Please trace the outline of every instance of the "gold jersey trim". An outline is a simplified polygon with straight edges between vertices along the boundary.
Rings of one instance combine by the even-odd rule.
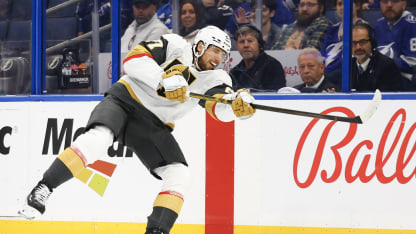
[[[123,80],[119,80],[118,82],[124,85],[128,91],[131,97],[137,102],[144,106],[142,102],[140,100],[136,95],[131,87],[129,83]],[[175,125],[172,123],[167,123],[163,122],[164,124],[168,126],[172,129],[174,129]]]

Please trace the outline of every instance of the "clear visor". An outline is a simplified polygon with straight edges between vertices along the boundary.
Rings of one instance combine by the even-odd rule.
[[[215,46],[211,46],[204,52],[206,53],[210,56],[218,58],[221,62],[222,63],[224,63],[228,58],[227,53],[225,52],[221,49]]]

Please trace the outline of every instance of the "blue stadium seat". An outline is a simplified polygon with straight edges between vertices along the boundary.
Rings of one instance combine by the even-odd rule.
[[[7,33],[8,29],[9,22],[6,20],[2,21],[0,21],[0,42],[5,40],[6,38]]]
[[[14,0],[12,1],[11,12],[11,20],[30,20],[32,17],[32,0]]]
[[[75,17],[76,15],[76,8],[77,4],[73,4],[66,7],[56,11],[52,13],[47,15],[47,17]],[[49,0],[47,7],[48,9],[55,6],[68,1],[69,0]]]
[[[9,26],[9,28],[6,39],[6,48],[14,50],[22,51],[26,51],[30,48],[31,36],[31,20],[27,20],[23,21],[10,21]]]
[[[379,18],[383,17],[381,13],[380,9],[369,9],[371,10],[367,10],[363,11],[363,15],[365,20],[374,28],[378,19],[381,19]]]
[[[59,18],[47,18],[46,21],[46,33],[47,47],[57,44],[65,40],[74,39],[77,35],[77,21],[76,17],[61,17]],[[62,30],[63,26],[66,29]]]
[[[325,16],[334,24],[340,21],[339,16],[337,14],[336,10],[328,10],[325,12]]]

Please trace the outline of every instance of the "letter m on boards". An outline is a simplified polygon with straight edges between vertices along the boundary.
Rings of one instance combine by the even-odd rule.
[[[49,145],[51,142],[52,146],[52,152],[54,155],[58,154],[63,142],[64,142],[64,148],[69,147],[71,143],[72,134],[73,128],[73,124],[74,120],[72,119],[64,119],[62,126],[59,130],[58,126],[58,122],[56,118],[49,118],[47,124],[46,129],[43,146],[42,153],[44,155],[48,154]]]

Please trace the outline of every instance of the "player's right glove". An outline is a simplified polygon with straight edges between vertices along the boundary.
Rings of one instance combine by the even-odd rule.
[[[249,103],[253,103],[255,99],[254,98],[249,91],[244,89],[240,89],[233,95],[235,95],[232,102],[232,108],[235,115],[240,118],[247,118],[251,116],[255,113],[256,110]]]
[[[164,72],[162,81],[159,83],[163,86],[165,90],[165,96],[170,100],[174,101],[178,101],[183,103],[187,100],[186,91],[188,85],[187,81],[189,77],[189,68],[184,65],[179,64],[173,66]]]

